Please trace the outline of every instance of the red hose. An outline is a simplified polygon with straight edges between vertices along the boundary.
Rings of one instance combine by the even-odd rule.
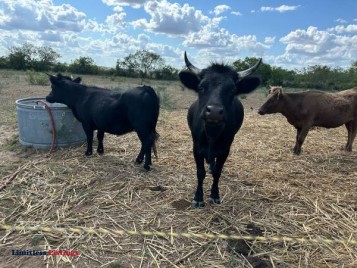
[[[56,137],[56,129],[54,120],[52,112],[50,108],[45,101],[39,100],[38,101],[37,99],[36,104],[40,103],[44,104],[45,108],[49,114],[51,122],[52,128],[52,144],[48,154],[51,154],[53,151],[55,147]]]

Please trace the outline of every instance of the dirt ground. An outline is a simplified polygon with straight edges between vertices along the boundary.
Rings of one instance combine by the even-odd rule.
[[[194,93],[181,89],[179,82],[155,81],[144,81],[144,83],[163,90],[173,109],[161,111],[158,124],[159,139],[158,146],[159,159],[153,159],[153,170],[145,174],[133,163],[140,145],[135,133],[120,136],[106,135],[104,142],[105,154],[100,156],[95,153],[90,157],[84,157],[85,145],[75,147],[59,148],[48,157],[47,151],[24,147],[18,141],[15,99],[31,97],[45,97],[50,90],[49,86],[29,85],[25,72],[0,71],[0,185],[13,176],[13,180],[0,193],[0,224],[29,227],[34,226],[46,226],[54,228],[66,228],[63,232],[0,231],[0,267],[261,267],[357,267],[357,245],[347,242],[357,240],[357,148],[355,143],[352,154],[339,150],[346,143],[347,133],[344,127],[333,129],[315,129],[309,133],[300,156],[291,155],[296,133],[281,114],[259,116],[256,111],[266,98],[263,91],[259,90],[242,100],[245,108],[245,121],[233,144],[220,181],[221,205],[207,205],[202,209],[191,209],[190,205],[196,185],[196,172],[193,158],[191,137],[186,121],[187,109],[195,97]],[[212,239],[204,239],[194,236],[187,237],[126,235],[118,236],[112,233],[76,233],[70,227],[103,228],[114,230],[135,230],[172,232],[250,235],[280,238],[284,236],[295,238],[345,240],[341,243],[328,244],[322,241],[303,242],[267,239],[263,241]],[[140,84],[139,80],[93,76],[83,76],[83,83],[111,88],[124,88]],[[12,250],[56,250],[79,251],[80,256],[12,256]],[[207,175],[204,186],[205,202],[208,197],[212,179]]]

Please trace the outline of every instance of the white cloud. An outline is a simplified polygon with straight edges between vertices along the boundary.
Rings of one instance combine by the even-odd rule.
[[[131,23],[135,27],[140,27],[149,31],[159,33],[163,33],[171,35],[184,35],[193,32],[197,31],[204,25],[210,22],[210,19],[206,16],[204,16],[202,12],[187,4],[185,4],[182,6],[177,3],[171,3],[166,0],[156,1],[148,1],[144,6],[145,11],[151,16],[150,20],[142,19],[137,20]]]
[[[0,16],[0,28],[7,30],[24,30],[41,31],[46,30],[71,31],[80,32],[84,27],[86,15],[73,7],[71,5],[65,4],[58,6],[53,5],[51,0],[42,0],[38,1],[24,0],[13,1],[9,0],[3,0],[2,6],[3,12]]]
[[[332,28],[329,28],[328,31],[333,32],[335,32],[339,34],[344,33],[357,33],[357,24],[353,24],[349,25],[345,25],[347,26],[339,25]]]
[[[275,43],[275,38],[277,37],[273,36],[275,37],[265,37],[264,43],[268,44],[272,44]]]
[[[139,8],[144,4],[147,2],[154,1],[152,0],[102,0],[103,3],[109,6],[113,6],[117,7],[124,6],[130,6],[134,8]]]
[[[347,23],[347,21],[341,18],[336,19],[336,22],[339,23],[343,24]]]
[[[219,5],[215,7],[213,11],[210,11],[210,14],[215,14],[217,16],[231,9],[231,7],[227,5]]]
[[[106,22],[108,26],[112,31],[112,32],[116,32],[118,29],[122,29],[125,28],[126,24],[125,20],[126,16],[126,13],[122,12],[120,13],[115,13],[111,15],[110,15],[106,18]]]
[[[296,6],[292,6],[282,5],[278,7],[270,7],[264,6],[260,8],[260,11],[265,12],[278,12],[283,13],[289,11],[293,11],[299,8],[300,6],[301,5]]]
[[[242,53],[247,53],[251,55],[263,55],[265,51],[269,49],[269,45],[263,44],[257,40],[256,36],[252,35],[239,36],[235,34],[231,34],[230,32],[223,28],[219,28],[218,25],[211,24],[203,27],[199,32],[191,33],[189,34],[183,43],[186,46],[192,47],[209,51],[219,52],[221,58],[232,56],[236,57]]]
[[[334,35],[329,34],[327,31],[320,31],[315,27],[310,26],[307,30],[298,30],[291,32],[285,36],[280,39],[281,42],[287,45],[286,51],[290,53],[297,53],[306,55],[327,53],[326,51],[333,43]]]
[[[284,57],[293,58],[296,64],[305,65],[312,65],[317,64],[324,65],[339,65],[343,64],[347,65],[357,57],[357,35],[348,36],[346,35],[339,35],[328,31],[320,30],[315,27],[310,26],[305,30],[296,30],[281,38],[279,41],[286,45],[285,50]]]
[[[44,41],[55,42],[62,42],[63,40],[62,36],[57,32],[55,31],[46,31],[39,34],[39,38]]]
[[[237,11],[232,11],[231,14],[234,15],[238,16],[242,16],[242,13],[241,13]]]

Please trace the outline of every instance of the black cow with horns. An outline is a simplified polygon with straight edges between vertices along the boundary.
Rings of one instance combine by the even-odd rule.
[[[237,95],[249,93],[258,87],[260,83],[259,78],[249,76],[257,70],[261,62],[261,58],[253,67],[243,71],[237,72],[227,65],[214,63],[207,68],[202,70],[190,63],[185,52],[184,57],[185,63],[188,70],[179,72],[179,77],[184,86],[198,93],[198,99],[189,107],[187,118],[193,141],[193,152],[197,170],[197,175],[198,183],[194,198],[192,202],[192,208],[204,207],[203,194],[203,183],[206,173],[204,160],[209,164],[209,170],[213,177],[213,182],[209,202],[217,204],[221,203],[219,192],[219,180],[225,162],[229,154],[230,148],[236,134],[242,125],[244,116],[244,111],[242,103],[238,100]]]
[[[56,76],[48,74],[52,86],[52,90],[45,100],[51,103],[57,102],[65,104],[71,109],[75,117],[81,122],[87,138],[87,148],[85,155],[89,156],[92,155],[93,132],[97,129],[97,135],[98,143],[97,152],[100,154],[104,153],[103,141],[105,132],[118,135],[122,135],[135,130],[141,142],[141,149],[136,159],[136,163],[142,163],[145,155],[144,169],[149,171],[152,164],[151,155],[152,147],[156,156],[155,142],[158,136],[156,130],[156,126],[159,114],[159,99],[156,93],[151,87],[147,86],[138,87],[126,90],[122,93],[114,92],[108,89],[84,85],[80,84],[81,78],[79,77],[75,79],[59,74]]]

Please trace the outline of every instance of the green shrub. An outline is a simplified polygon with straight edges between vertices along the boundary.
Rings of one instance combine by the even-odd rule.
[[[50,82],[48,77],[46,74],[34,72],[35,71],[28,71],[26,72],[27,76],[27,79],[30,85],[37,85],[46,86],[50,85]]]
[[[176,105],[172,95],[166,88],[162,86],[158,86],[157,88],[156,86],[156,92],[160,99],[160,107],[163,109],[168,110],[172,110],[176,108]]]

